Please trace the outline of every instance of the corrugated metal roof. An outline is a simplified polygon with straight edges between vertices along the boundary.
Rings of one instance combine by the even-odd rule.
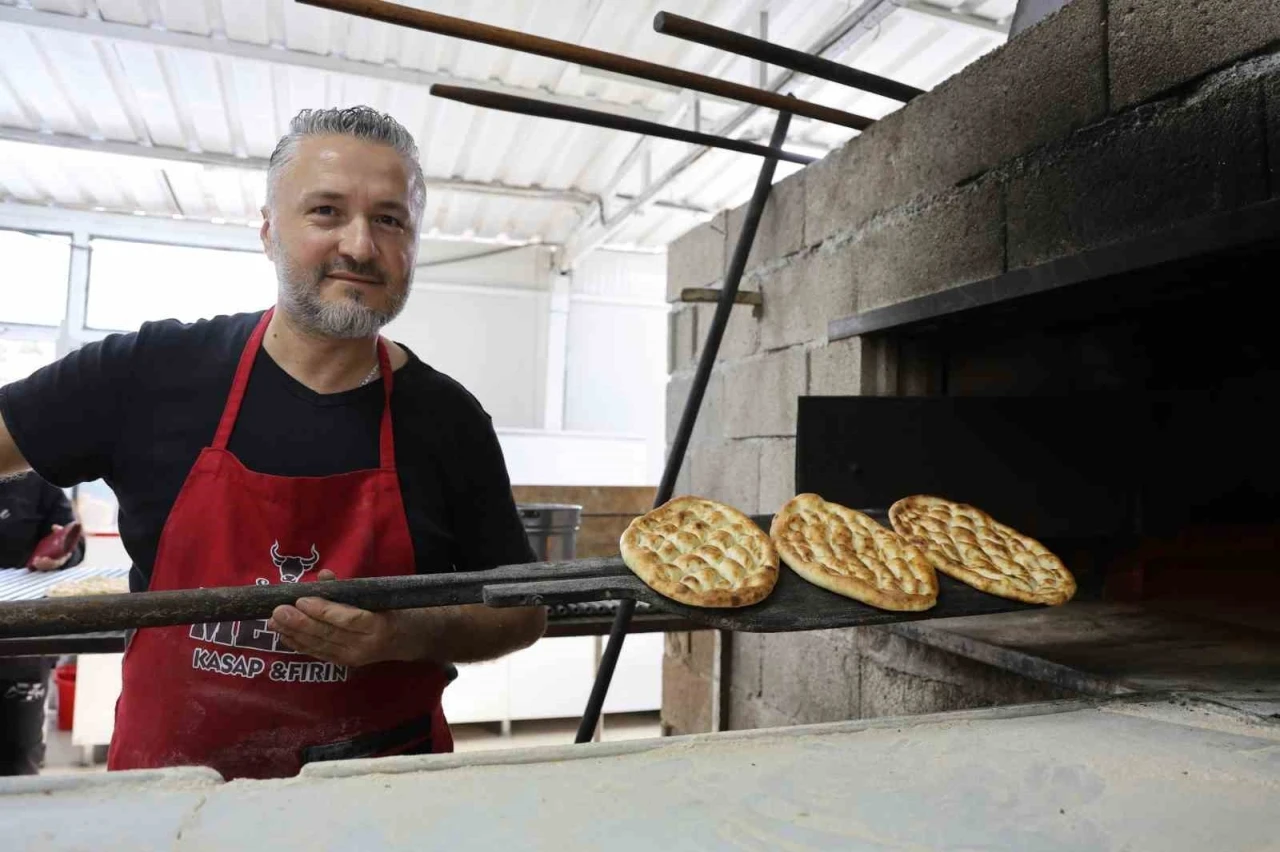
[[[432,180],[423,233],[562,242],[585,215],[594,215],[593,197],[610,190],[606,216],[644,190],[644,174],[659,178],[690,153],[692,145],[654,140],[648,161],[618,180],[617,171],[639,140],[630,134],[484,110],[428,97],[427,85],[446,80],[545,97],[689,125],[690,97],[666,87],[621,79],[571,64],[427,34],[276,0],[0,0],[0,198],[20,202],[256,224],[264,188],[262,165],[293,113],[304,107],[367,104],[394,114],[418,138],[425,172]],[[999,25],[1013,13],[1017,0],[771,0],[768,39],[809,51],[853,12],[868,12],[833,59],[926,89],[1005,41]],[[758,64],[653,32],[650,19],[660,9],[754,33],[762,3],[735,0],[420,0],[409,5],[656,61],[756,85]],[[610,234],[611,243],[662,247],[707,212],[739,203],[749,194],[759,160],[714,150],[666,184],[658,200]],[[873,117],[895,109],[896,102],[809,78],[793,90],[798,96]],[[854,132],[818,121],[795,120],[788,145],[816,155],[844,143]],[[703,128],[714,128],[744,105],[705,97],[699,103]],[[773,114],[760,109],[733,134],[758,139],[768,136]],[[495,184],[500,194],[476,192],[476,184]],[[557,190],[526,198],[518,188]]]

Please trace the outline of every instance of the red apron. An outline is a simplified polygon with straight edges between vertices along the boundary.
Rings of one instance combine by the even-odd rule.
[[[351,669],[285,650],[263,620],[139,629],[127,649],[109,761],[110,770],[205,764],[230,777],[291,777],[308,761],[427,751],[452,752],[452,739],[439,702],[448,678],[437,664],[389,662]],[[246,344],[212,446],[203,449],[188,476],[162,531],[149,590],[311,581],[325,567],[342,579],[408,574],[415,571],[414,553],[396,471],[391,412],[393,374],[383,340],[377,346],[384,391],[379,468],[323,477],[281,477],[249,471],[227,448],[254,362],[273,311],[266,312]]]

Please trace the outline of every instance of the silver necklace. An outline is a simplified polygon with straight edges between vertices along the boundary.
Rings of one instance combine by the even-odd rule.
[[[380,363],[375,363],[371,370],[360,383],[357,387],[362,387],[370,383],[380,376]]]

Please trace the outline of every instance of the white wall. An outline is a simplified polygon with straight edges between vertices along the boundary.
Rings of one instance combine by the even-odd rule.
[[[644,484],[656,484],[661,476],[665,447],[665,388],[667,377],[667,305],[665,301],[665,256],[598,251],[584,259],[574,271],[571,288],[566,367],[564,427],[569,430],[636,436],[645,442]]]
[[[583,260],[568,279],[555,277],[553,249],[545,246],[503,247],[425,240],[421,246],[414,288],[404,314],[388,327],[388,335],[410,346],[423,360],[463,383],[493,417],[515,484],[656,485],[663,463],[666,350],[665,258],[661,255],[597,251]],[[0,310],[0,335],[11,349],[31,341],[56,342],[58,355],[106,334],[86,327],[91,248],[96,237],[259,252],[260,244],[254,229],[0,203],[0,227],[73,235],[65,315],[60,325],[3,327],[7,319]],[[251,310],[263,305],[223,305],[220,310]],[[154,318],[141,303],[134,308],[140,319]]]
[[[462,383],[477,398],[493,418],[496,427],[536,428],[541,426],[546,386],[548,291],[551,264],[549,248],[538,246],[510,249],[443,243],[425,243],[419,258],[414,287],[403,314],[386,329],[389,336],[407,345],[424,361]]]

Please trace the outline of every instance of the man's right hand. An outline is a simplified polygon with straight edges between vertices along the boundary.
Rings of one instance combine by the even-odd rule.
[[[0,477],[8,476],[25,472],[30,468],[18,448],[6,426],[2,415],[0,415]]]

